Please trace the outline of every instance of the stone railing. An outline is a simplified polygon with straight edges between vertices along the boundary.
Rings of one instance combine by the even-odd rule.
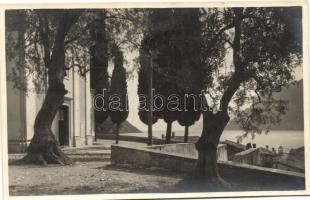
[[[276,169],[240,164],[235,163],[228,161],[218,161],[218,166],[219,172],[223,178],[242,187],[245,186],[254,190],[305,190],[305,175],[301,173],[287,171]],[[147,147],[128,146],[119,144],[120,145],[112,145],[111,150],[111,162],[117,164],[129,164],[133,166],[146,168],[151,167],[157,167],[176,172],[189,173],[193,173],[195,169],[197,158],[196,156],[184,155],[177,153],[165,152]]]

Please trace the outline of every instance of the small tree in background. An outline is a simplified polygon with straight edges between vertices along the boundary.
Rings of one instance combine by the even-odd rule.
[[[89,26],[92,38],[92,45],[90,49],[91,59],[91,88],[94,89],[94,95],[104,95],[104,98],[100,98],[96,99],[96,104],[100,110],[95,110],[95,120],[98,126],[99,125],[108,118],[108,90],[110,89],[108,69],[108,63],[115,56],[113,51],[115,44],[126,51],[134,51],[140,47],[142,30],[144,24],[143,19],[144,10],[138,9],[91,9],[89,10],[91,22]],[[127,69],[127,75],[136,68],[131,69]]]
[[[119,130],[120,124],[126,120],[128,116],[129,112],[128,107],[127,83],[126,80],[126,71],[124,67],[123,66],[123,54],[117,46],[114,52],[114,68],[111,79],[111,86],[109,94],[110,94],[109,99],[109,114],[113,123],[116,124],[116,144],[118,144],[119,136]]]

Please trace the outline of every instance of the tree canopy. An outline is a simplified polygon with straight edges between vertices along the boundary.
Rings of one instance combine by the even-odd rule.
[[[212,71],[213,77],[217,77],[217,81],[212,83],[218,87],[208,87],[209,95],[215,94],[215,104],[221,110],[229,110],[233,115],[237,117],[245,133],[261,133],[259,124],[277,123],[280,119],[280,115],[284,114],[286,109],[285,104],[282,100],[276,100],[272,98],[272,93],[279,91],[294,81],[294,69],[302,62],[301,55],[301,9],[292,7],[294,8],[239,8],[223,9],[224,26],[221,30],[227,29],[223,34],[222,39],[225,43],[225,48],[226,54],[232,54],[232,64],[226,72],[220,68],[214,65]],[[230,103],[231,99],[233,103]]]

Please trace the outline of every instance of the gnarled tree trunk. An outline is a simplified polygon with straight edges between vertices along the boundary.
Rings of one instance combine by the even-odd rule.
[[[51,127],[53,121],[59,109],[64,101],[64,97],[67,92],[63,83],[64,75],[65,77],[64,58],[64,44],[63,40],[58,40],[55,46],[54,51],[48,71],[48,87],[46,95],[42,106],[36,117],[34,125],[34,135],[28,148],[27,151],[28,154],[22,159],[23,162],[28,163],[43,164],[45,165],[49,163],[68,164],[73,164],[73,162],[70,158],[65,155],[59,147],[59,144],[52,132]]]
[[[51,127],[53,121],[59,109],[64,101],[64,97],[67,92],[63,83],[65,75],[65,38],[70,28],[76,21],[83,10],[75,10],[69,11],[59,10],[54,13],[58,25],[56,31],[54,43],[50,56],[48,52],[50,51],[47,38],[41,37],[46,40],[44,42],[45,57],[44,59],[46,68],[48,69],[48,86],[45,98],[41,108],[36,117],[34,125],[34,135],[27,150],[27,155],[19,161],[20,163],[41,164],[55,163],[60,164],[73,164],[73,161],[67,156],[63,152],[59,147],[59,144],[52,132]],[[40,34],[48,34],[48,32],[43,32]]]
[[[210,183],[210,185],[215,186],[222,186],[223,184],[227,185],[226,184],[221,177],[218,171],[217,164],[217,148],[221,136],[223,131],[229,120],[229,117],[227,113],[228,112],[220,111],[214,114],[208,111],[203,113],[203,130],[201,136],[195,145],[198,152],[198,158],[196,171],[195,176],[199,179],[206,183]]]
[[[59,144],[52,132],[51,127],[54,118],[57,112],[63,103],[64,99],[64,95],[68,92],[64,88],[64,84],[55,82],[56,83],[50,83],[44,102],[35,120],[34,129],[34,135],[28,148],[27,151],[28,154],[24,157],[22,161],[26,163],[43,164],[45,165],[49,163],[66,164],[73,164],[72,160],[64,154],[60,148],[59,149]]]

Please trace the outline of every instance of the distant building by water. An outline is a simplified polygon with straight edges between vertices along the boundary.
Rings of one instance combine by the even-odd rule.
[[[245,150],[246,150],[246,146],[242,144],[237,143],[229,140],[226,140],[221,142],[222,144],[226,144],[227,146],[227,150],[228,160],[232,161],[231,160],[233,159],[234,155]]]
[[[226,148],[228,160],[237,163],[251,165],[280,169],[288,171],[302,172],[303,174],[305,171],[305,163],[304,150],[304,146],[294,149],[290,149],[289,151],[281,146],[276,151],[275,147],[270,149],[267,144],[265,148],[261,147],[256,148],[256,144],[247,143],[247,145],[239,144],[230,140],[226,140],[221,142],[221,143],[226,145]]]
[[[272,167],[273,165],[273,160],[276,155],[275,153],[266,149],[262,147],[258,147],[260,148],[250,148],[246,150],[236,154],[233,157],[233,162],[245,164],[260,166],[267,167]]]

